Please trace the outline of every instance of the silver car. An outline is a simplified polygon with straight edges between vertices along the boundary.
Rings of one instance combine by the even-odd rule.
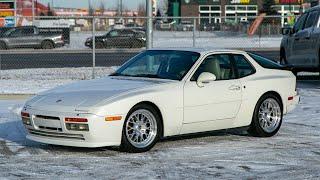
[[[319,65],[320,47],[320,35],[319,18],[320,6],[318,6],[310,9],[300,16],[300,17],[294,25],[293,28],[289,27],[286,27],[282,29],[283,38],[281,43],[280,54],[280,62],[283,64],[292,66],[295,73],[302,71],[320,71]]]
[[[33,26],[26,26],[22,27],[18,27],[12,28],[3,33],[0,37],[0,49],[24,48],[34,48],[51,49],[59,47],[64,46],[64,42],[63,35],[61,34],[51,34],[41,33],[37,27]]]

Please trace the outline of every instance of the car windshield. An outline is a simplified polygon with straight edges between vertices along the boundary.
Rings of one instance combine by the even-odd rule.
[[[258,64],[264,68],[273,69],[282,69],[283,67],[283,66],[271,60],[256,54],[252,53],[248,53],[250,57],[252,57]]]
[[[154,78],[176,80],[182,80],[183,78],[198,59],[201,55],[199,53],[186,51],[166,50],[149,50],[141,53],[133,58],[120,68],[113,74],[110,76],[120,76],[141,77]]]

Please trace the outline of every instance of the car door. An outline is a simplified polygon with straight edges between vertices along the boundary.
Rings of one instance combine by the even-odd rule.
[[[311,12],[310,12],[306,22],[305,27],[303,31],[305,31],[307,32],[303,38],[302,40],[305,45],[305,54],[306,60],[301,66],[305,64],[306,65],[312,67],[318,67],[318,54],[319,50],[317,45],[320,34],[319,27],[319,11],[313,11]]]
[[[232,58],[230,54],[211,54],[213,55],[208,55],[197,69],[191,79],[185,83],[184,90],[184,124],[207,122],[215,122],[219,120],[221,123],[227,122],[226,123],[235,118],[240,107],[241,103],[241,86],[240,82],[236,77],[234,64]],[[204,87],[199,87],[196,82],[197,78],[203,72],[209,72],[213,74],[217,77],[217,80],[211,82],[204,85]],[[208,127],[211,129],[215,129],[214,125],[213,123],[213,127]]]
[[[12,48],[21,47],[22,45],[21,37],[22,35],[22,29],[15,29],[9,34],[8,34],[7,38],[8,42],[8,46]]]
[[[111,30],[107,35],[106,44],[107,42],[107,47],[119,47],[120,45],[120,41],[119,43],[120,37],[120,30]]]
[[[289,40],[289,48],[290,48],[287,59],[289,64],[296,65],[301,64],[303,63],[300,63],[305,61],[305,56],[304,58],[305,52],[304,53],[305,47],[305,45],[303,40],[305,36],[306,36],[308,32],[307,31],[303,31],[305,23],[307,19],[308,15],[308,13],[305,13],[300,17],[296,23],[293,28],[294,34],[291,35],[288,40]],[[291,44],[291,48],[290,46]]]
[[[35,31],[33,27],[29,27],[31,28],[23,28],[21,34],[21,40],[20,38],[21,44],[25,47],[33,47],[37,45],[38,43],[38,36],[35,35]]]
[[[126,29],[124,31],[123,29],[120,33],[121,39],[120,44],[121,42],[121,47],[125,47],[129,48],[132,47],[132,46],[134,42],[134,32],[132,30]]]

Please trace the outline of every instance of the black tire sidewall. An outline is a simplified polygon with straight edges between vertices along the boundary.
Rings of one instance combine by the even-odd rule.
[[[97,49],[103,49],[104,48],[104,44],[101,42],[96,42],[96,45],[95,45]]]
[[[259,99],[256,105],[253,116],[249,131],[252,135],[260,137],[270,137],[276,135],[279,130],[282,124],[283,116],[283,107],[280,99],[276,96],[272,94],[265,94]],[[268,98],[272,98],[272,99],[276,100],[279,105],[281,109],[281,117],[280,122],[277,128],[273,132],[269,133],[264,131],[260,125],[258,116],[259,112],[259,109],[262,103]]]
[[[44,41],[42,44],[42,49],[53,49],[54,47],[53,43],[49,41]]]
[[[138,104],[131,109],[127,115],[123,125],[122,136],[121,144],[120,147],[121,151],[133,153],[138,153],[145,152],[149,150],[157,143],[161,136],[163,129],[163,127],[161,121],[161,117],[155,108],[149,105],[143,104]],[[126,133],[126,124],[131,114],[136,111],[142,109],[146,110],[152,113],[156,120],[157,124],[157,134],[155,138],[152,143],[148,146],[144,148],[137,148],[130,143],[127,138]]]

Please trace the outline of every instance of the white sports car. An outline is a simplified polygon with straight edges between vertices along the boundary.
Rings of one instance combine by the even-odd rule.
[[[254,136],[267,137],[275,135],[281,126],[283,115],[292,110],[299,101],[299,96],[296,90],[296,78],[290,71],[286,71],[281,65],[257,55],[241,51],[231,50],[177,49],[153,49],[142,52],[127,62],[113,74],[104,78],[79,82],[59,87],[49,91],[42,93],[27,101],[21,113],[23,123],[28,131],[27,138],[39,142],[59,145],[85,147],[119,146],[124,150],[130,152],[143,152],[152,148],[159,139],[170,136],[239,127],[248,127],[248,132]]]

